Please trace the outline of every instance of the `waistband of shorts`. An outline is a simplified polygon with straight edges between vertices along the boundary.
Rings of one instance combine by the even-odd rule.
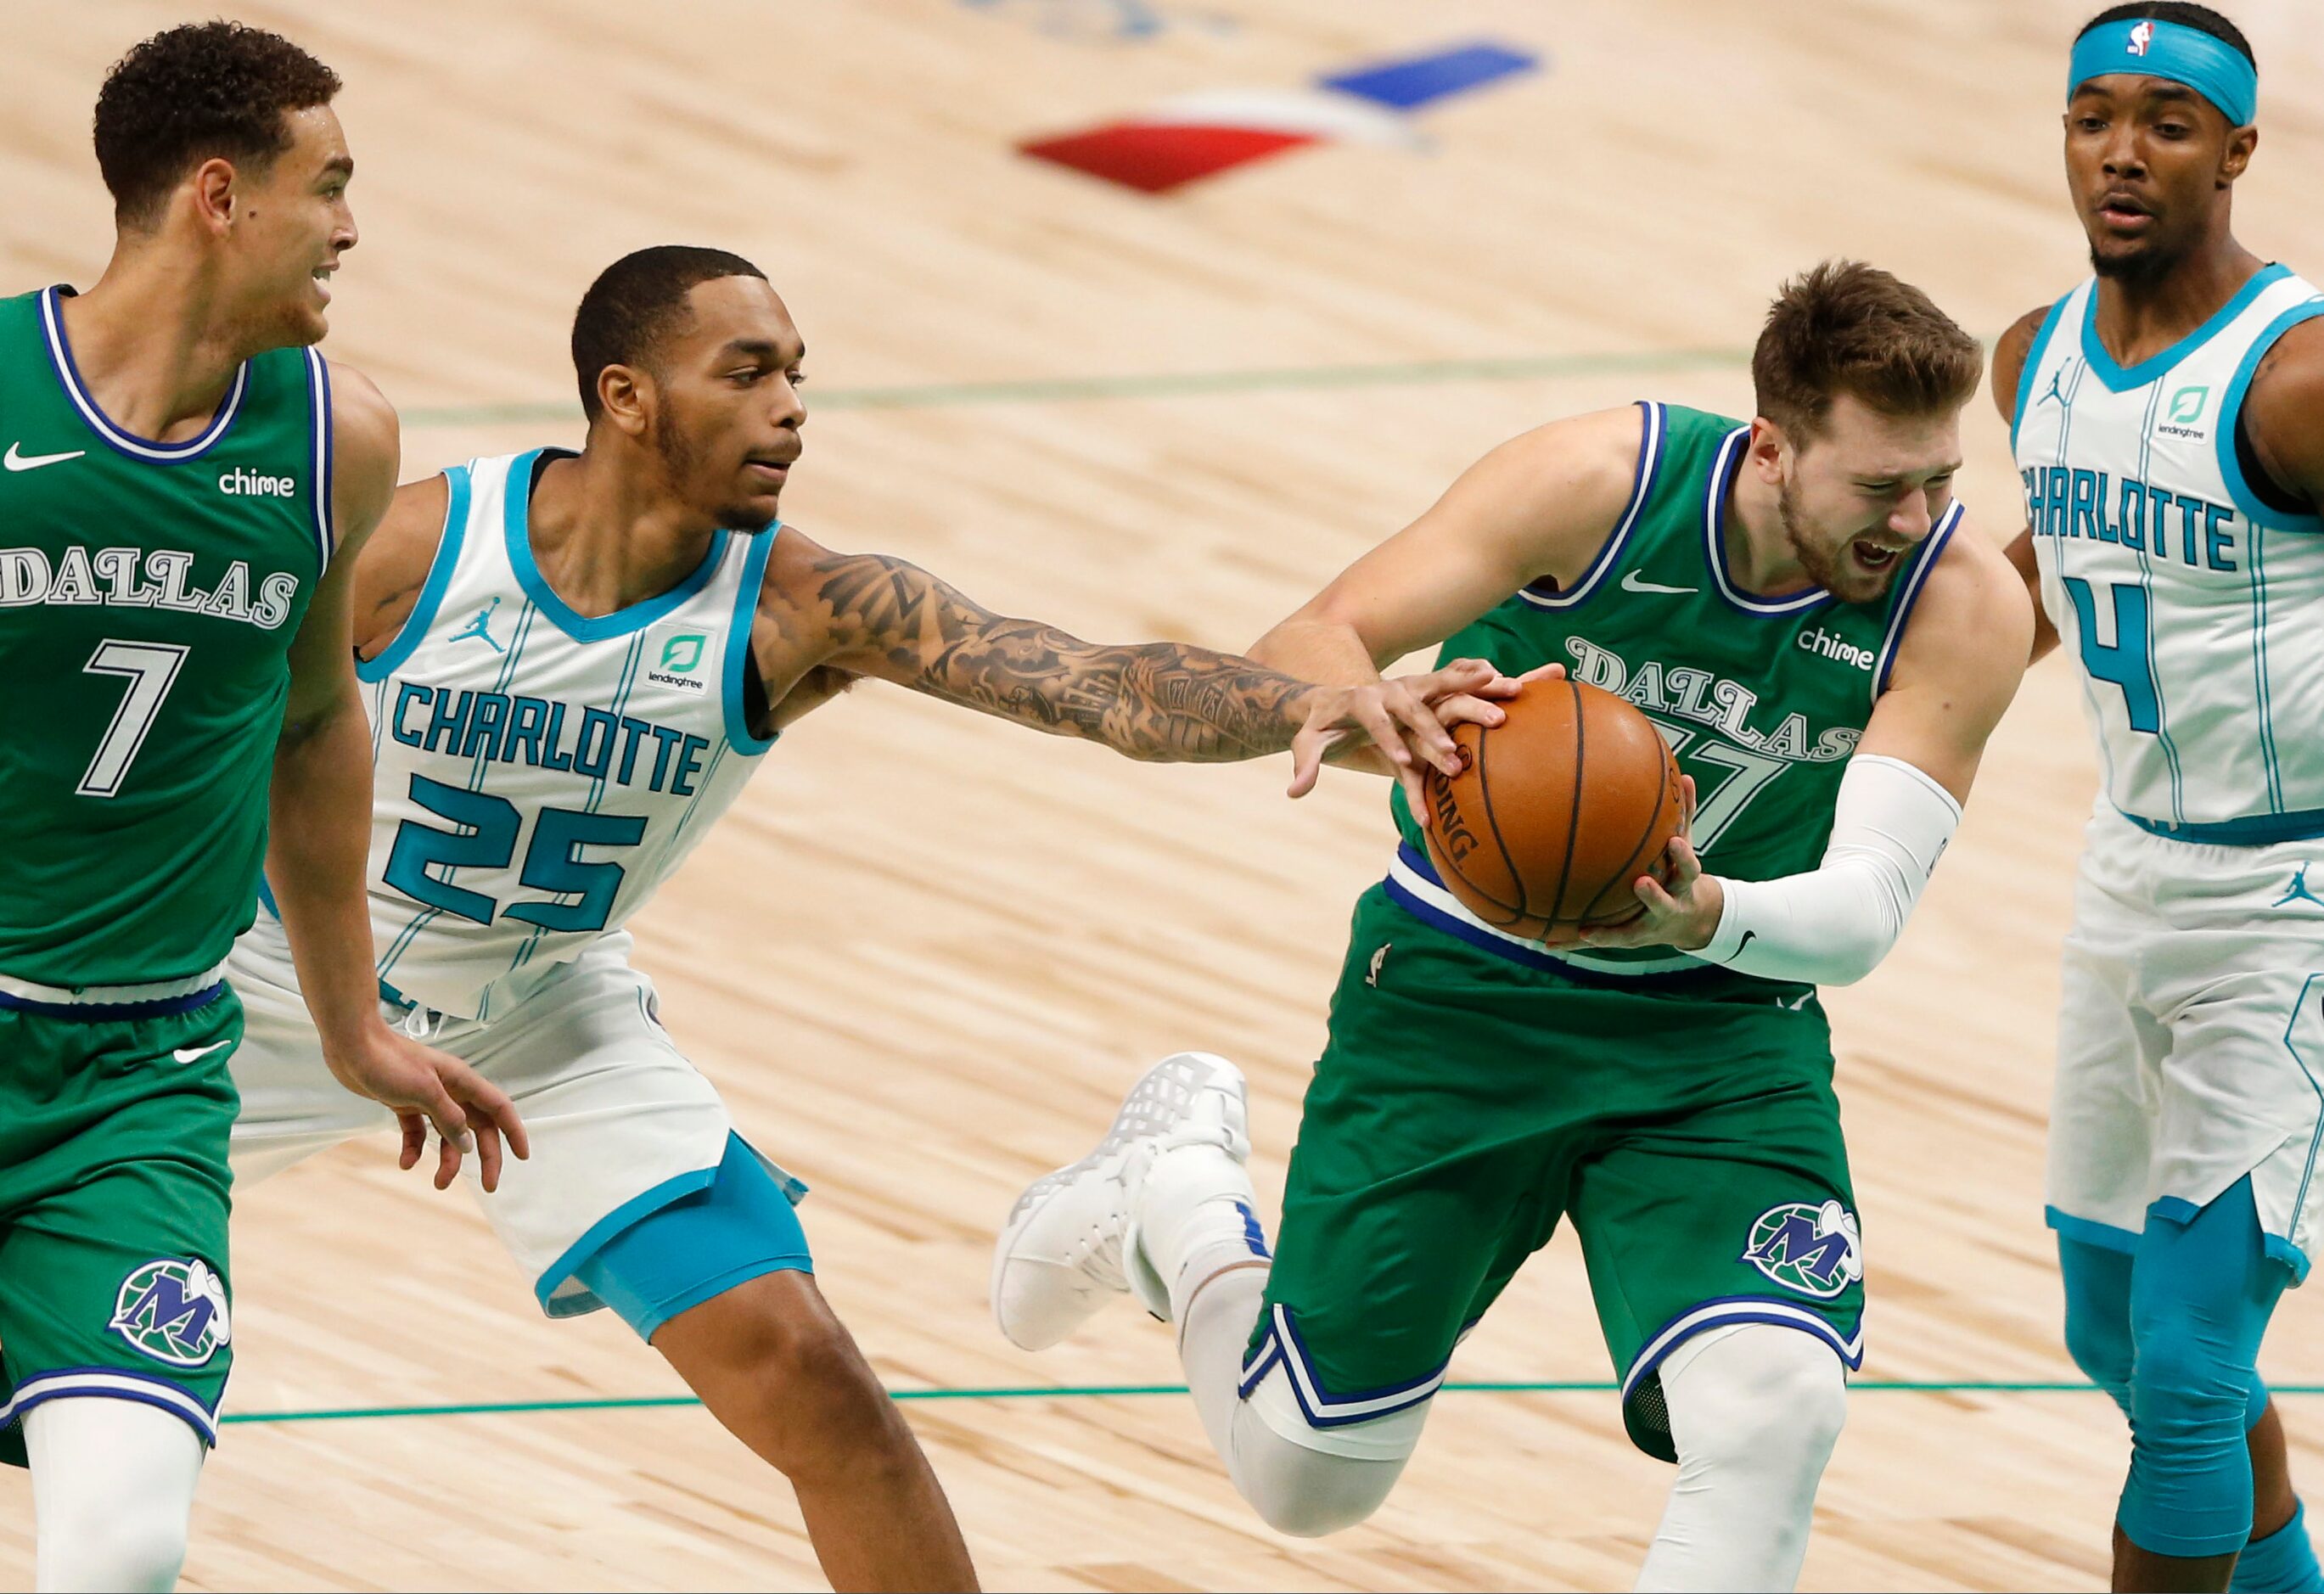
[[[191,1011],[207,1005],[224,991],[223,963],[205,972],[177,980],[128,984],[59,987],[0,973],[0,1010],[14,1010],[89,1021],[161,1017]]]
[[[1674,949],[1670,955],[1636,960],[1619,960],[1552,951],[1540,943],[1508,934],[1481,921],[1452,895],[1425,852],[1403,842],[1382,884],[1389,898],[1421,921],[1491,954],[1526,967],[1591,980],[1629,981],[1696,972],[1718,966]]]
[[[2254,815],[2222,821],[2174,824],[2117,811],[2118,815],[2134,826],[2159,838],[2203,844],[2255,847],[2324,838],[2324,810]]]

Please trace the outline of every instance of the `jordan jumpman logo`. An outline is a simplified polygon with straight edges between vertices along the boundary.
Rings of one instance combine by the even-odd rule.
[[[496,594],[477,613],[466,630],[454,635],[449,640],[477,639],[484,640],[496,652],[504,652],[505,649],[489,632],[489,620],[503,599]]]

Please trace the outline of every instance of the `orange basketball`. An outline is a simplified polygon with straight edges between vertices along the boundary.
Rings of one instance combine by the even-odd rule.
[[[1428,853],[1446,888],[1484,923],[1513,935],[1539,939],[1554,930],[1624,922],[1640,912],[1634,882],[1658,864],[1682,821],[1681,776],[1665,739],[1638,708],[1602,689],[1566,679],[1536,681],[1507,704],[1505,723],[1494,729],[1462,724],[1452,731],[1466,757],[1463,773],[1449,778],[1432,769],[1425,779]]]

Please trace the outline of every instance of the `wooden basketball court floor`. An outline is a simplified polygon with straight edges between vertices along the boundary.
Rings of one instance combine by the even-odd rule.
[[[1825,254],[1855,253],[1897,269],[1987,338],[2081,272],[2056,151],[2064,51],[2085,0],[1780,0],[1550,7],[1508,0],[982,0],[623,5],[610,0],[374,0],[236,7],[304,41],[342,71],[363,241],[339,280],[330,353],[374,374],[404,411],[407,471],[579,435],[563,341],[579,290],[616,253],[666,240],[733,246],[770,270],[809,339],[814,419],[786,517],[833,545],[908,555],[992,604],[1097,636],[1243,645],[1497,440],[1545,417],[1647,395],[1748,413],[1743,353],[1776,280]],[[1144,768],[873,686],[805,724],[637,927],[669,1021],[758,1142],[806,1177],[821,1278],[927,1444],[991,1585],[1071,1589],[1628,1587],[1669,1477],[1623,1441],[1576,1249],[1562,1236],[1458,1355],[1454,1379],[1536,1388],[1448,1393],[1397,1495],[1370,1525],[1321,1543],[1273,1536],[1231,1495],[1183,1396],[1097,1392],[1176,1383],[1167,1334],[1125,1306],[1045,1358],[1018,1354],[990,1327],[983,1286],[991,1234],[1023,1181],[1087,1147],[1136,1069],[1168,1049],[1220,1049],[1250,1071],[1261,1193],[1277,1192],[1351,898],[1387,859],[1383,788],[1344,775],[1291,806],[1281,767]],[[438,1196],[368,1143],[246,1192],[237,1209],[237,1370],[185,1576],[192,1588],[742,1588],[817,1583],[788,1490],[718,1428],[616,1321],[544,1322],[463,1192]],[[1997,740],[1963,834],[1898,952],[1869,981],[1830,996],[1870,1259],[1869,1359],[1821,1497],[1808,1588],[2100,1587],[2124,1428],[2066,1360],[2040,1182],[2058,942],[2093,767],[2067,674],[2037,669]],[[1425,148],[1312,148],[1157,200],[1021,159],[1011,142],[1115,118],[1180,91],[1297,86],[1320,70],[1474,37],[1545,52],[1549,69],[1416,117]],[[190,14],[171,4],[16,0],[0,10],[0,260],[8,290],[95,277],[109,235],[86,130],[103,68],[134,40]],[[2324,54],[2302,0],[2239,0],[2264,67],[2263,145],[2237,210],[2254,248],[2324,272],[2307,176],[2324,160]],[[2003,431],[1982,403],[1969,417],[1965,497],[1990,538],[2018,523]],[[2282,1384],[2324,1383],[2324,1313],[2291,1296],[2264,1359]],[[0,1478],[0,1580],[30,1579],[30,1495]],[[2324,1395],[2283,1399],[2301,1478],[2324,1490]]]

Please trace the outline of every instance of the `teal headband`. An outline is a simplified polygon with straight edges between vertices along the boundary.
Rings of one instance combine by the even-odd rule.
[[[2069,97],[2092,78],[2116,72],[2156,77],[2186,86],[2214,105],[2234,128],[2249,124],[2255,120],[2257,82],[2255,64],[2231,45],[2203,31],[2180,23],[2152,19],[2125,19],[2091,29],[2075,41],[2070,59]]]

